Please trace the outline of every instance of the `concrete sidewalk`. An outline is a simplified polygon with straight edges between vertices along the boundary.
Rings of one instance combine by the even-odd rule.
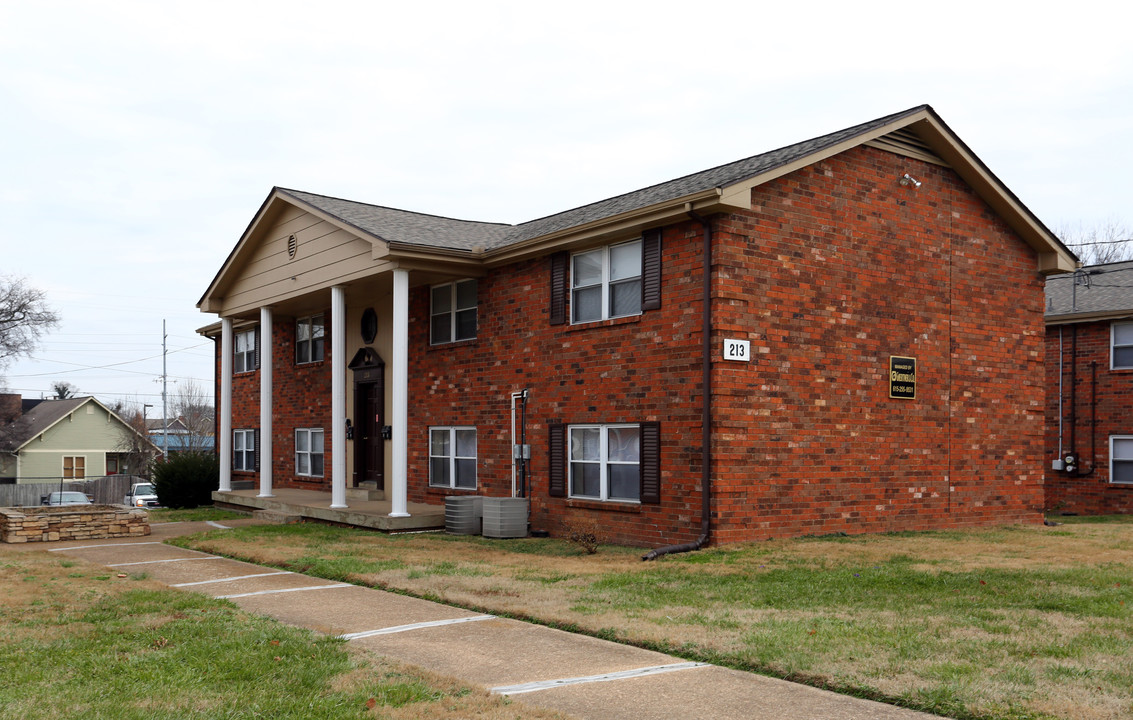
[[[217,523],[172,523],[152,525],[153,534],[145,538],[59,543],[34,547],[108,566],[123,572],[142,572],[175,588],[228,599],[247,611],[326,634],[337,635],[381,655],[447,675],[532,705],[550,708],[581,718],[642,720],[676,718],[744,719],[927,720],[933,716],[748,673],[697,663],[651,651],[376,590],[272,569],[162,544],[164,539],[218,527],[252,524],[251,519]]]

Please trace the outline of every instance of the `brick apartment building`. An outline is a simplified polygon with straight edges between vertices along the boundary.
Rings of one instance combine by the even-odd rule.
[[[1046,484],[1047,508],[1056,513],[1091,515],[1133,512],[1133,262],[1120,262],[1081,268],[1076,272],[1048,277],[1046,288],[1047,355],[1047,429],[1046,454],[1048,470]]]
[[[451,494],[530,497],[530,527],[556,533],[563,522],[596,518],[612,540],[639,545],[737,541],[780,536],[940,528],[1042,520],[1044,466],[1044,275],[1072,270],[1076,259],[979,160],[929,106],[922,106],[814,139],[519,225],[461,221],[278,188],[272,190],[198,304],[222,321],[204,331],[217,338],[222,490],[243,477],[265,487],[307,487],[331,492],[331,507],[346,507],[345,489],[367,481],[385,490],[394,514],[405,515],[407,501],[441,503]],[[516,444],[530,445],[530,461],[513,458]]]

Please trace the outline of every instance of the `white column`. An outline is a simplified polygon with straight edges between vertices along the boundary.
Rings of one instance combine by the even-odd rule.
[[[392,410],[390,421],[392,428],[392,468],[391,517],[408,517],[407,499],[408,381],[408,351],[409,279],[407,270],[396,268],[393,272],[392,333]]]
[[[232,382],[233,360],[233,326],[231,318],[222,318],[221,351],[220,371],[221,375],[219,405],[218,410],[220,422],[218,443],[219,453],[219,490],[223,492],[231,492],[232,446]]]
[[[259,497],[264,498],[273,497],[272,473],[273,467],[272,423],[273,411],[273,316],[271,307],[262,307],[260,313],[261,362],[260,373],[260,412],[259,455],[260,459],[259,478]]]
[[[330,509],[346,508],[346,441],[345,437],[346,407],[345,308],[345,289],[341,286],[333,286],[331,290],[331,351],[332,373],[332,427],[330,432],[332,445],[332,498]]]

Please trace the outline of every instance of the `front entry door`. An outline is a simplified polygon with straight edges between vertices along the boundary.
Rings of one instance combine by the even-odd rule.
[[[384,490],[384,456],[385,440],[382,435],[382,429],[385,424],[384,362],[371,348],[362,348],[348,366],[354,373],[354,474],[356,487],[366,481],[375,481],[377,490]]]
[[[384,387],[382,381],[358,384],[356,398],[356,439],[355,444],[357,481],[375,481],[377,489],[384,489],[384,440],[381,434],[383,424],[384,400]]]

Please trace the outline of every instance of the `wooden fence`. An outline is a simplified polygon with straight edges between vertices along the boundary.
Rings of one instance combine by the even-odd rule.
[[[80,491],[91,497],[94,504],[121,504],[125,496],[130,490],[133,483],[142,482],[150,482],[146,478],[128,475],[114,475],[81,481],[63,480],[50,483],[18,484],[0,484],[0,507],[26,507],[41,505],[41,498],[51,492],[60,491]]]

